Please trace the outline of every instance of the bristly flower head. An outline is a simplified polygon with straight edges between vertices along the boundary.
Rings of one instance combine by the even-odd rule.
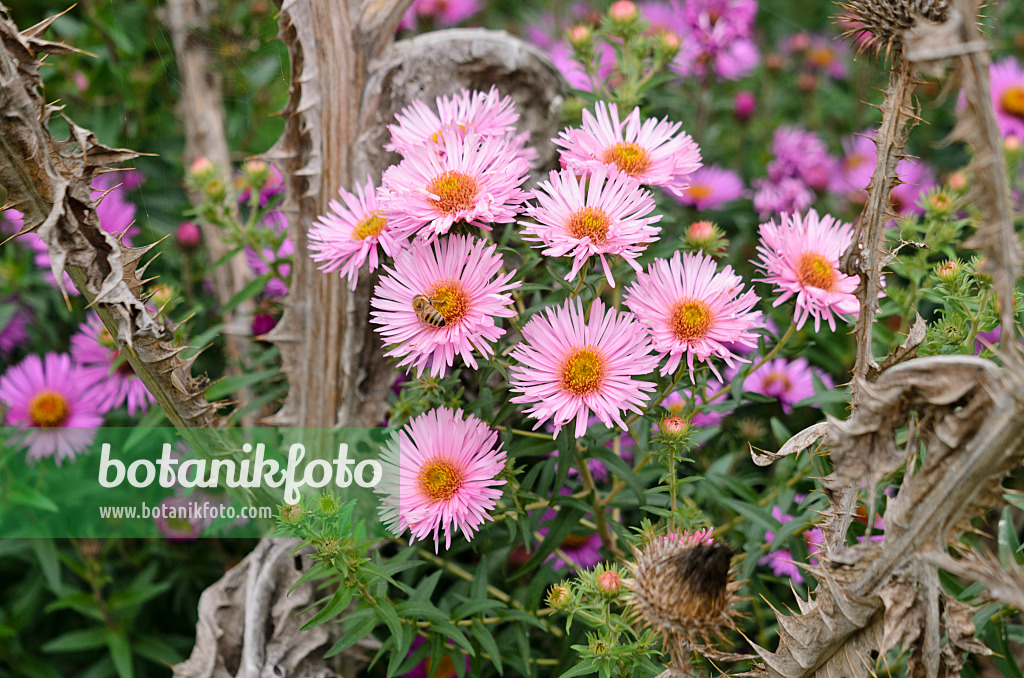
[[[44,358],[31,354],[20,363],[8,369],[0,379],[0,404],[7,406],[6,425],[22,428],[25,432],[22,443],[28,446],[28,459],[33,462],[48,457],[54,457],[58,467],[64,459],[72,459],[92,442],[96,427],[102,426],[105,409],[105,398],[98,398],[94,390],[96,374],[94,370],[87,370],[74,363],[67,354],[48,353]]]
[[[446,549],[451,547],[452,532],[461,531],[469,540],[484,522],[491,519],[487,512],[493,509],[506,481],[496,479],[505,466],[506,454],[496,433],[473,415],[464,416],[464,411],[442,408],[429,411],[411,420],[383,449],[382,464],[385,470],[376,492],[382,495],[379,513],[390,531],[397,535],[410,531],[410,542],[433,538],[437,553],[440,542],[440,532],[444,533]]]
[[[538,243],[546,248],[541,253],[547,256],[571,256],[573,260],[571,269],[565,280],[573,280],[590,257],[596,255],[600,258],[606,278],[611,286],[615,284],[606,255],[619,255],[636,270],[640,270],[635,260],[657,236],[661,228],[652,225],[661,219],[661,215],[648,216],[655,206],[653,197],[628,176],[612,172],[610,178],[608,169],[604,166],[595,169],[590,177],[576,177],[570,169],[549,173],[550,181],[541,182],[531,195],[538,204],[527,204],[526,213],[538,223],[521,222],[523,239]]]
[[[713,356],[721,357],[729,366],[745,360],[725,346],[725,342],[734,342],[754,348],[757,344],[757,335],[752,331],[762,326],[761,313],[753,309],[759,299],[752,289],[743,293],[743,280],[728,266],[718,273],[714,258],[700,254],[681,254],[677,251],[671,260],[659,259],[652,263],[625,292],[624,302],[651,333],[654,350],[660,353],[659,358],[670,357],[661,370],[662,375],[673,373],[685,354],[692,381],[694,370],[694,359],[707,362],[716,376],[721,376],[709,359]]]
[[[900,44],[903,34],[914,27],[921,18],[938,23],[944,23],[948,18],[949,0],[847,0],[838,4],[842,10],[840,21],[852,27],[846,34],[853,37],[858,43],[860,50],[872,49],[889,52]]]
[[[95,375],[95,397],[101,399],[101,409],[113,409],[127,404],[129,415],[134,416],[137,411],[145,413],[155,400],[130,365],[120,354],[115,341],[98,316],[93,315],[91,319],[81,325],[80,332],[71,338],[71,357],[84,369],[92,370]],[[106,401],[100,396],[105,393]]]
[[[516,346],[511,355],[517,363],[511,369],[511,391],[521,394],[512,398],[511,402],[531,404],[526,414],[537,420],[534,430],[550,418],[553,422],[556,436],[561,427],[575,419],[574,437],[579,438],[586,433],[589,414],[594,413],[607,427],[616,424],[627,430],[621,413],[626,410],[638,413],[655,387],[655,383],[633,379],[654,370],[658,358],[650,355],[651,345],[646,330],[629,314],[605,308],[599,297],[593,302],[587,321],[581,300],[568,300],[559,308],[545,308],[543,314],[534,317],[523,329],[524,342]]]
[[[665,648],[674,654],[681,652],[687,654],[697,639],[706,643],[723,629],[732,625],[731,605],[738,585],[730,578],[730,563],[733,552],[729,546],[713,540],[709,530],[701,530],[693,534],[685,532],[656,538],[641,548],[633,547],[634,562],[628,565],[632,577],[624,582],[631,593],[629,603],[632,614],[663,637]]]
[[[390,229],[386,218],[377,205],[372,177],[368,175],[365,185],[355,185],[355,194],[339,187],[339,195],[345,204],[332,200],[329,204],[329,213],[321,216],[308,234],[309,246],[312,259],[321,263],[320,269],[326,272],[341,271],[341,277],[348,275],[353,291],[356,287],[359,268],[368,260],[370,272],[375,270],[379,263],[377,244],[381,246],[387,256],[395,257],[401,246],[401,242]]]
[[[499,137],[481,137],[474,133],[464,134],[451,127],[440,132],[439,143],[445,150],[440,154],[435,147],[426,145],[411,149],[401,163],[385,171],[377,200],[396,235],[404,237],[416,234],[422,242],[429,242],[446,233],[457,222],[463,221],[489,231],[492,223],[508,223],[515,220],[525,196],[520,187],[527,177],[528,165],[506,139]]]
[[[663,187],[679,197],[689,184],[690,176],[702,165],[700,149],[690,136],[684,132],[677,133],[681,124],[651,118],[641,123],[639,106],[621,122],[616,105],[600,101],[595,106],[596,115],[584,109],[581,128],[567,128],[554,142],[562,148],[561,156],[564,166],[578,174],[590,174],[602,167],[611,167],[616,172],[625,174],[643,184]]]
[[[792,296],[796,297],[795,321],[799,330],[810,316],[814,318],[815,331],[819,331],[822,318],[827,321],[831,330],[835,331],[835,316],[856,316],[859,311],[859,304],[853,293],[859,282],[858,276],[847,276],[839,270],[839,258],[849,245],[852,238],[852,225],[838,221],[830,215],[819,217],[816,211],[810,210],[805,216],[783,214],[778,226],[773,220],[760,225],[760,242],[757,248],[760,258],[755,264],[767,274],[761,280],[773,284],[782,293],[772,306],[778,306]]]
[[[398,366],[412,365],[418,377],[429,364],[431,376],[443,376],[454,363],[455,354],[459,354],[466,364],[475,369],[477,364],[473,354],[474,349],[487,358],[494,354],[491,344],[506,332],[494,320],[514,316],[510,291],[520,285],[520,281],[510,282],[515,272],[501,273],[502,259],[496,252],[496,246],[468,236],[447,236],[428,246],[418,246],[398,252],[392,268],[386,266],[371,300],[371,322],[375,324],[386,345],[392,347],[387,356],[403,358]],[[428,299],[432,308],[444,319],[443,326],[436,326],[421,318],[413,304],[414,298],[422,295]]]

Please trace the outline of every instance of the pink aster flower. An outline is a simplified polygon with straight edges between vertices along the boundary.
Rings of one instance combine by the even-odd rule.
[[[1014,135],[1024,140],[1024,68],[1014,57],[1008,57],[990,64],[991,98],[998,126],[1003,136]]]
[[[383,496],[379,511],[382,520],[393,534],[399,535],[410,529],[410,543],[434,536],[436,553],[440,542],[440,532],[444,532],[446,548],[450,548],[453,531],[461,531],[469,540],[485,521],[491,519],[487,512],[493,509],[502,492],[499,488],[506,481],[495,478],[504,468],[506,456],[496,433],[473,415],[464,417],[463,411],[438,408],[427,412],[411,420],[382,450],[383,478],[376,491]]]
[[[116,342],[98,317],[94,316],[80,327],[80,332],[71,338],[71,357],[83,368],[93,370],[96,375],[96,394],[102,401],[101,408],[106,409],[114,409],[126,404],[129,415],[134,416],[137,411],[145,413],[155,400],[127,361],[121,358]],[[106,392],[106,401],[99,396]]]
[[[755,193],[753,197],[753,206],[762,218],[766,218],[771,215],[789,212],[802,212],[812,205],[815,197],[814,193],[802,180],[789,177],[785,177],[778,180],[767,178],[756,179],[753,183]]]
[[[374,291],[371,318],[386,345],[392,348],[388,356],[402,358],[398,366],[412,365],[418,377],[429,364],[432,377],[443,376],[453,364],[456,353],[473,369],[478,368],[473,349],[485,357],[493,356],[492,343],[506,332],[494,320],[514,316],[510,291],[520,285],[520,281],[510,282],[515,272],[501,273],[502,259],[496,252],[496,246],[468,236],[448,236],[428,246],[420,246],[398,252],[393,268],[384,267],[385,273]],[[423,297],[419,312],[415,306],[416,297]]]
[[[757,10],[757,3],[753,0],[688,0],[676,10],[678,17],[677,31],[682,39],[681,49],[671,65],[672,70],[685,77],[694,76],[706,79],[713,74],[721,79],[736,80],[750,73],[759,61],[759,52],[753,40],[753,24]]]
[[[320,269],[328,273],[340,270],[342,277],[348,276],[354,291],[358,280],[358,272],[363,263],[369,261],[369,271],[375,270],[379,264],[377,244],[381,246],[387,256],[395,257],[402,244],[391,231],[384,215],[377,205],[372,177],[368,176],[364,186],[355,185],[355,194],[339,187],[339,195],[344,204],[333,199],[329,204],[329,213],[321,216],[308,234],[309,247],[313,261],[321,262]]]
[[[768,566],[777,577],[787,576],[797,585],[804,583],[804,579],[799,568],[794,561],[793,555],[789,549],[776,549],[759,559],[758,564]],[[792,521],[793,515],[783,514],[780,507],[774,506],[770,515],[782,524]],[[766,531],[765,541],[770,544],[775,538],[774,531]]]
[[[922,194],[937,185],[935,174],[931,167],[922,161],[908,157],[900,159],[896,169],[897,175],[901,181],[891,191],[890,197],[895,213],[905,217],[915,214],[924,214],[925,210],[918,204]]]
[[[738,174],[727,169],[717,166],[705,166],[695,171],[691,176],[689,185],[677,198],[682,204],[694,206],[698,211],[720,209],[726,204],[743,196],[745,190],[743,182]]]
[[[412,31],[416,29],[418,20],[428,22],[435,27],[452,26],[461,22],[479,12],[481,8],[480,0],[415,0],[403,16],[399,28]]]
[[[266,296],[276,298],[287,296],[291,269],[291,263],[294,253],[294,245],[286,234],[277,249],[268,247],[261,250],[262,256],[251,248],[246,248],[245,255],[246,262],[256,275],[263,275],[271,272],[272,266],[276,274],[268,279],[263,292]]]
[[[168,539],[174,541],[188,541],[197,538],[214,520],[210,512],[202,512],[202,500],[207,496],[200,492],[195,492],[190,497],[176,496],[168,497],[162,500],[157,514],[153,517],[154,523],[161,534]]]
[[[613,174],[609,178],[607,168],[598,166],[590,177],[577,177],[571,170],[551,171],[548,181],[540,182],[531,195],[538,203],[526,205],[526,213],[538,223],[521,222],[523,240],[545,247],[541,253],[547,256],[571,256],[573,260],[570,272],[564,279],[573,280],[592,255],[599,257],[609,285],[615,284],[606,255],[620,255],[634,270],[640,270],[635,260],[657,236],[661,228],[652,225],[661,219],[661,215],[647,216],[656,207],[653,197],[625,174]]]
[[[812,368],[804,357],[790,361],[784,358],[778,358],[765,363],[748,375],[744,382],[743,390],[778,399],[787,414],[791,413],[793,405],[800,400],[814,395],[814,388],[812,376]],[[829,389],[833,385],[830,377],[819,370],[814,370]]]
[[[752,331],[762,325],[760,312],[752,310],[759,299],[752,289],[742,292],[743,281],[729,265],[717,273],[714,258],[699,253],[682,255],[677,251],[671,260],[659,259],[652,263],[625,292],[623,301],[651,333],[654,348],[659,354],[659,360],[667,355],[669,359],[660,371],[663,375],[675,372],[685,354],[692,381],[694,370],[694,358],[708,363],[714,373],[720,375],[710,360],[713,355],[723,359],[730,367],[745,360],[725,347],[724,342],[737,342],[756,347],[757,335]]]
[[[548,51],[550,57],[555,66],[562,74],[571,88],[591,93],[594,84],[580,62],[575,59],[573,49],[567,41],[555,43]],[[609,44],[601,42],[594,45],[594,67],[596,71],[597,78],[602,82],[608,79],[617,64],[617,58],[614,48]]]
[[[27,326],[32,318],[32,312],[26,307],[21,307],[14,298],[0,301],[0,309],[6,306],[14,306],[14,310],[0,329],[0,354],[9,354],[23,344],[28,337]],[[0,310],[0,315],[4,312]]]
[[[589,416],[593,413],[608,427],[618,424],[623,430],[628,430],[622,416],[623,411],[639,412],[656,385],[633,377],[647,374],[655,368],[659,359],[651,354],[650,340],[644,328],[629,314],[605,308],[602,300],[596,299],[590,308],[589,321],[585,319],[582,301],[567,299],[561,307],[544,309],[543,314],[534,317],[523,329],[524,342],[517,345],[510,356],[518,363],[511,368],[511,390],[519,394],[510,401],[532,405],[525,413],[538,421],[534,429],[552,418],[556,436],[562,425],[576,419],[574,437],[579,438],[586,434]]]
[[[836,221],[830,214],[820,218],[815,210],[810,210],[805,216],[783,214],[779,226],[773,220],[760,225],[760,244],[756,247],[761,259],[755,263],[767,276],[761,280],[773,284],[782,293],[772,306],[778,306],[792,296],[796,296],[796,309],[794,319],[799,330],[810,315],[814,318],[815,331],[819,330],[822,318],[827,321],[831,330],[835,332],[835,316],[856,316],[859,311],[858,301],[853,293],[859,281],[858,276],[848,276],[840,272],[838,265],[839,258],[849,245],[852,238],[852,225]]]
[[[875,168],[877,153],[872,131],[866,131],[861,133],[848,136],[842,142],[844,155],[829,186],[829,190],[836,194],[847,197],[857,202],[863,202],[866,195],[866,190]]]
[[[493,85],[489,92],[463,90],[454,96],[436,97],[436,110],[418,99],[395,115],[398,124],[387,125],[391,135],[391,141],[384,149],[405,155],[414,148],[424,145],[438,148],[442,131],[450,127],[454,133],[463,135],[474,133],[483,138],[495,136],[505,139],[515,131],[519,116],[510,97],[502,97]]]
[[[0,403],[7,406],[6,425],[20,428],[25,432],[20,442],[28,447],[28,459],[33,462],[46,457],[54,457],[58,467],[65,458],[72,459],[92,442],[96,428],[103,423],[104,404],[94,391],[96,375],[95,371],[85,369],[73,362],[67,354],[47,353],[44,359],[37,355],[30,355],[20,363],[8,369],[0,379]]]
[[[835,159],[829,154],[825,143],[818,134],[795,126],[781,126],[774,132],[772,148],[775,158],[768,166],[770,179],[777,181],[785,177],[797,178],[813,189],[820,190],[826,188],[837,164]]]
[[[587,534],[569,534],[557,548],[572,561],[572,565],[561,557],[562,556],[553,552],[545,560],[554,570],[565,569],[576,571],[575,566],[577,565],[585,570],[595,567],[602,560],[600,551],[602,544],[601,536],[594,531]],[[543,516],[541,524],[549,524],[558,516],[556,511],[548,509]],[[551,529],[547,527],[539,527],[537,531],[541,537],[546,536]]]
[[[581,127],[565,129],[554,142],[562,148],[561,157],[564,166],[578,174],[590,174],[603,167],[612,167],[616,173],[626,174],[642,184],[660,186],[678,196],[689,185],[690,177],[702,164],[699,147],[687,133],[679,131],[680,123],[651,119],[641,122],[639,106],[620,122],[617,105],[600,101],[595,105],[595,115],[584,109]]]
[[[681,389],[671,393],[663,400],[662,404],[673,416],[681,416],[685,414],[691,401],[694,407],[700,408],[705,404],[700,396],[694,397],[689,389]],[[689,419],[689,423],[695,428],[709,428],[719,425],[726,415],[719,411],[704,410],[692,415]],[[725,385],[718,381],[709,381],[705,390],[709,396],[720,390]]]
[[[383,176],[383,185],[378,195],[378,205],[383,209],[396,236],[405,237],[418,232],[420,241],[429,242],[448,232],[454,223],[462,221],[490,231],[492,223],[508,223],[515,220],[525,196],[520,187],[527,177],[528,164],[505,138],[457,133],[450,128],[441,132],[439,142],[444,148],[443,155],[431,146],[421,146],[411,149],[401,163],[386,170]]]

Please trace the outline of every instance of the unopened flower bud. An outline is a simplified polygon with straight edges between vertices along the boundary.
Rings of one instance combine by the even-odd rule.
[[[622,579],[618,572],[614,570],[607,570],[598,575],[597,580],[597,587],[603,593],[609,596],[614,596],[619,592],[622,586]]]
[[[1007,135],[1003,141],[1004,150],[1008,153],[1018,153],[1022,148],[1021,138],[1014,134]]]
[[[740,91],[734,95],[734,115],[737,120],[741,122],[745,122],[752,118],[755,110],[756,100],[754,93],[747,91]]]
[[[660,432],[665,436],[671,438],[678,438],[683,436],[689,428],[690,424],[683,418],[675,415],[671,415],[662,419],[659,425]]]
[[[207,182],[215,177],[215,169],[211,161],[205,157],[200,157],[193,162],[190,168],[189,173],[193,180],[200,184]]]
[[[679,50],[681,46],[681,39],[678,34],[669,30],[667,30],[662,32],[660,37],[662,49],[669,55],[675,55]]]
[[[592,32],[589,27],[582,25],[576,25],[568,30],[566,37],[572,46],[578,49],[586,48],[589,45],[592,38]]]
[[[814,75],[810,73],[802,73],[798,79],[798,88],[804,92],[812,92],[818,87],[818,78]]]
[[[612,642],[608,639],[600,636],[595,635],[589,638],[588,648],[589,652],[596,658],[604,658],[610,656],[613,648]]]
[[[947,284],[951,284],[956,281],[959,271],[959,263],[954,260],[948,260],[938,265],[935,270],[937,276],[940,281]]]
[[[337,512],[339,508],[338,502],[332,494],[324,493],[318,499],[318,507],[321,513],[328,515],[331,515]]]
[[[609,12],[609,17],[614,21],[618,23],[630,23],[634,21],[640,16],[636,5],[630,0],[618,0],[611,5]]]
[[[950,176],[948,182],[949,187],[958,192],[963,192],[968,186],[968,180],[966,175],[964,172],[958,171]]]
[[[214,178],[208,181],[207,181],[202,184],[202,192],[215,201],[223,200],[227,194],[227,187],[224,181],[218,178]]]
[[[333,559],[340,555],[342,550],[342,545],[339,539],[329,538],[323,540],[319,545],[319,553],[329,559]]]
[[[764,66],[770,71],[780,71],[785,65],[785,60],[783,56],[777,53],[768,53],[764,59]]]
[[[303,510],[301,506],[297,504],[286,504],[281,509],[281,520],[287,524],[298,524],[303,519]]]
[[[789,40],[789,47],[796,52],[800,52],[808,50],[811,46],[811,40],[809,35],[805,33],[799,33],[792,36]]]
[[[547,598],[547,602],[549,606],[555,609],[563,609],[568,605],[571,599],[571,593],[565,585],[559,584],[553,585],[549,591]]]
[[[175,233],[175,240],[179,248],[184,252],[190,254],[195,253],[201,245],[202,241],[202,236],[200,228],[194,222],[184,222],[180,224]]]
[[[265,313],[257,313],[253,318],[251,330],[254,337],[260,337],[270,332],[276,326],[277,322],[273,315]]]
[[[270,169],[266,162],[256,160],[250,160],[244,164],[243,172],[246,184],[258,193],[268,181],[270,174]]]
[[[952,211],[954,204],[952,197],[947,193],[943,191],[936,191],[928,196],[926,205],[929,212],[938,215],[947,215]]]

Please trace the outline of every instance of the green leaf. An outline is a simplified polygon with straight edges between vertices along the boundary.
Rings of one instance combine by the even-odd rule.
[[[343,587],[337,590],[331,598],[329,602],[306,623],[302,626],[302,630],[306,630],[317,626],[337,616],[347,608],[353,597],[355,588]]]
[[[999,558],[1003,567],[1007,569],[1020,569],[1016,559],[1016,553],[1021,549],[1021,545],[1018,540],[1013,524],[1012,515],[1009,507],[1004,507],[998,522],[997,531],[997,535],[999,550]]]
[[[345,618],[345,630],[337,642],[325,653],[324,657],[328,658],[347,650],[369,635],[377,624],[377,619],[372,609],[365,608]]]
[[[148,636],[135,639],[132,646],[133,651],[139,656],[150,661],[165,667],[169,664],[173,665],[181,662],[185,659],[179,652],[169,645],[156,638]]]
[[[485,652],[490,656],[490,660],[495,667],[499,675],[504,673],[502,664],[500,651],[494,638],[485,626],[478,620],[474,619],[471,628],[471,634],[477,641]]]
[[[134,669],[131,648],[127,638],[123,632],[117,631],[107,628],[106,630],[106,640],[114,666],[119,678],[134,678]]]
[[[67,632],[43,644],[42,648],[43,652],[52,653],[74,652],[99,648],[106,644],[106,627],[96,627],[92,628]]]
[[[273,277],[269,272],[254,279],[248,283],[225,304],[221,311],[226,314],[239,305],[253,298],[265,288],[268,281]]]
[[[579,663],[575,666],[560,675],[559,678],[571,678],[575,676],[588,675],[597,672],[597,666],[595,660],[588,659]]]
[[[57,513],[60,508],[49,498],[32,488],[22,484],[18,484],[6,489],[2,496],[12,503],[35,508],[45,511]]]
[[[31,544],[49,588],[60,596],[62,590],[62,583],[60,562],[55,544],[52,539],[32,539]]]

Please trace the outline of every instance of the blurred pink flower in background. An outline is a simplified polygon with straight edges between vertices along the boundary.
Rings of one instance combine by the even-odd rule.
[[[405,30],[416,30],[418,21],[428,22],[437,28],[455,25],[479,12],[482,8],[481,0],[415,0],[403,16],[398,28]]]
[[[96,397],[102,400],[101,409],[113,409],[126,405],[130,416],[134,416],[137,412],[144,413],[155,402],[153,397],[127,361],[122,358],[114,340],[97,315],[93,314],[91,318],[80,326],[78,333],[71,337],[71,356],[81,367],[94,372],[96,384],[94,390]]]
[[[797,402],[815,394],[812,376],[812,371],[817,374],[827,388],[832,388],[833,383],[830,377],[821,370],[811,367],[805,358],[789,360],[782,357],[766,362],[747,376],[742,389],[778,399],[785,413],[791,413],[793,405]]]
[[[740,198],[744,195],[745,189],[742,179],[737,173],[716,165],[702,167],[694,172],[690,177],[690,183],[676,199],[683,204],[694,206],[699,211],[720,209],[730,202]]]
[[[554,570],[565,569],[575,572],[577,565],[583,569],[591,569],[601,562],[600,550],[602,545],[602,540],[595,531],[584,535],[570,533],[558,547],[574,564],[567,562],[558,554],[552,553],[545,560]],[[556,510],[547,509],[542,519],[541,525],[549,524],[555,520],[557,514]],[[537,531],[542,537],[547,535],[550,530],[550,527],[539,527]]]

